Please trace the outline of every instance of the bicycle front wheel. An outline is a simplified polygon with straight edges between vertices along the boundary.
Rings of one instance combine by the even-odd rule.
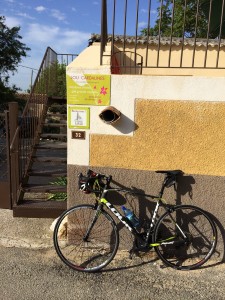
[[[176,269],[185,270],[196,269],[205,263],[211,256],[215,250],[217,239],[217,235],[216,226],[207,213],[201,209],[197,207],[189,205],[182,205],[176,206],[170,212],[166,212],[158,221],[155,228],[154,237],[154,241],[155,245],[159,245],[155,249],[158,255],[165,264]]]
[[[92,205],[81,205],[72,208],[63,213],[57,222],[54,231],[54,246],[57,253],[64,263],[73,269],[85,272],[95,272],[106,266],[114,257],[117,251],[119,242],[118,230],[114,221],[110,215],[104,211],[97,211],[96,207]]]

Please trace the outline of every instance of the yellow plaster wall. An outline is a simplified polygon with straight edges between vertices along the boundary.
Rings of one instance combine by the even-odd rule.
[[[213,175],[218,175],[225,176],[225,103],[221,102],[181,101],[171,101],[147,100],[137,99],[135,109],[135,121],[137,128],[133,137],[92,134],[90,137],[90,165],[95,166],[143,170],[172,169],[181,169],[186,173],[192,174]]]

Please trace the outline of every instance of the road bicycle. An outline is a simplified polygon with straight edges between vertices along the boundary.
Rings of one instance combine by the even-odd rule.
[[[204,264],[212,255],[216,247],[217,239],[217,232],[216,227],[211,217],[207,212],[198,207],[190,205],[173,205],[169,204],[162,198],[165,188],[177,184],[177,175],[185,174],[180,170],[164,171],[155,171],[166,175],[165,176],[158,196],[144,194],[145,197],[149,197],[157,201],[151,218],[142,222],[140,219],[137,227],[133,225],[131,221],[120,213],[107,198],[108,193],[114,191],[120,192],[125,191],[132,193],[132,190],[119,187],[111,187],[112,176],[103,175],[89,170],[85,176],[81,172],[79,176],[79,188],[85,193],[93,193],[95,196],[95,205],[85,204],[75,206],[65,211],[58,219],[56,223],[53,236],[55,249],[58,255],[63,262],[74,270],[85,272],[96,272],[107,266],[113,259],[117,252],[119,244],[119,235],[118,224],[122,222],[127,230],[134,235],[134,244],[130,253],[141,251],[147,252],[154,248],[158,256],[163,262],[167,266],[180,270],[189,270],[198,268]],[[158,217],[158,212],[160,207],[166,211]],[[119,222],[116,225],[113,215]]]

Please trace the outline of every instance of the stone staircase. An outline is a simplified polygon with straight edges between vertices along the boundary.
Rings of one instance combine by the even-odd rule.
[[[59,103],[50,104],[43,124],[42,131],[39,138],[39,143],[36,144],[31,159],[30,167],[28,170],[26,183],[22,184],[23,198],[18,207],[14,209],[14,216],[19,217],[19,216],[40,217],[56,217],[62,213],[66,208],[66,198],[67,188],[66,184],[67,172],[67,123],[66,104],[59,101]],[[64,110],[62,114],[61,110]]]

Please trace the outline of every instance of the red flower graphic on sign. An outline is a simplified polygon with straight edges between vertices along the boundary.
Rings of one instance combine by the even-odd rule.
[[[107,93],[107,88],[105,88],[104,85],[101,89],[100,94],[106,95]]]
[[[100,98],[98,101],[98,104],[101,104],[102,102],[102,100]]]

